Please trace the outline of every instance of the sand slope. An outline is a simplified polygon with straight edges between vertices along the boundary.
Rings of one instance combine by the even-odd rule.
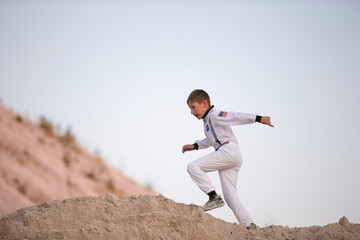
[[[138,184],[107,164],[98,156],[89,153],[72,142],[61,141],[59,137],[54,134],[50,134],[38,125],[31,122],[26,118],[15,113],[0,104],[0,215],[12,212],[19,208],[47,201],[85,195],[104,195],[108,192],[114,193],[120,196],[125,195],[154,194],[152,190]]]
[[[360,239],[360,224],[350,224],[345,217],[340,220],[341,224],[335,223],[321,227],[317,226],[302,228],[293,228],[278,226],[272,226],[248,231],[240,225],[223,221],[203,212],[199,206],[180,204],[161,196],[135,196],[118,198],[115,194],[108,194],[104,197],[80,197],[46,203],[20,209],[15,212],[0,218],[0,239],[193,239],[297,239]]]

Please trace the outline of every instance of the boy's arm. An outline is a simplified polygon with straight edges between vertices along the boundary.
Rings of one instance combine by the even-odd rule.
[[[194,144],[195,144],[196,148],[195,146],[196,151],[198,149],[205,149],[211,146],[212,146],[211,142],[207,137],[201,140],[196,140]]]
[[[231,111],[227,112],[225,111],[221,111],[217,113],[216,114],[215,121],[217,125],[222,126],[226,126],[241,125],[254,123],[256,120],[257,115],[248,113],[235,112]]]
[[[240,125],[249,124],[257,122],[259,122],[269,126],[274,127],[271,123],[270,118],[271,117],[266,116],[262,116],[248,113],[234,112],[228,112],[222,111],[216,115],[216,124],[220,126],[225,126]]]
[[[183,146],[182,151],[183,153],[187,151],[197,150],[200,149],[204,149],[209,147],[212,146],[211,143],[208,138],[203,138],[205,139],[195,141],[195,143],[193,144],[187,144]]]

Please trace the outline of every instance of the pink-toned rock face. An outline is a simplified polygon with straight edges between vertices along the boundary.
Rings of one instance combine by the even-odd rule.
[[[62,141],[58,137],[45,132],[42,128],[23,117],[18,115],[0,104],[0,215],[12,212],[16,209],[35,204],[45,201],[60,200],[70,197],[85,195],[104,195],[108,192],[113,193],[119,196],[126,195],[134,195],[155,194],[155,192],[138,184],[110,166],[97,157],[89,153],[72,143],[68,145]]]

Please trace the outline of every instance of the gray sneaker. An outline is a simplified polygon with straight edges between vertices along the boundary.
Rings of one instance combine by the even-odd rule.
[[[251,230],[257,229],[258,227],[256,224],[252,223],[250,225],[246,226],[246,229]]]
[[[208,211],[211,210],[224,206],[225,204],[220,195],[217,196],[213,199],[207,201],[206,204],[202,207],[204,211]]]

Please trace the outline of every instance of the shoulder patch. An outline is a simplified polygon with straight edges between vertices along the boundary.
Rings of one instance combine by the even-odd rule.
[[[217,115],[221,117],[226,117],[227,116],[227,112],[223,111],[222,111]]]

